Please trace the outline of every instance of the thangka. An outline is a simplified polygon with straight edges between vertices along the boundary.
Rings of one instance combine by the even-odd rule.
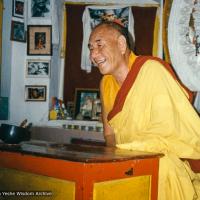
[[[87,6],[84,11],[82,19],[83,25],[83,41],[82,46],[81,65],[81,69],[88,71],[86,72],[90,74],[92,65],[90,60],[89,59],[89,55],[88,42],[90,34],[93,28],[100,23],[104,21],[113,21],[122,25],[126,27],[129,31],[132,37],[133,41],[135,40],[134,31],[134,20],[132,12],[131,7],[117,6]]]

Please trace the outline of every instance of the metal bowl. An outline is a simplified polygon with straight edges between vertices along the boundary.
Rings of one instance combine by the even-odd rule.
[[[11,144],[17,144],[23,141],[27,141],[30,140],[30,135],[31,137],[30,131],[26,128],[21,127],[13,125],[5,124],[1,124],[0,134],[0,138],[3,142]]]

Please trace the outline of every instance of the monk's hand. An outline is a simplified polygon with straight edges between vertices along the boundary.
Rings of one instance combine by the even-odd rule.
[[[108,135],[104,135],[106,144],[106,146],[111,147],[115,147],[116,146],[115,135],[113,134],[106,134]]]

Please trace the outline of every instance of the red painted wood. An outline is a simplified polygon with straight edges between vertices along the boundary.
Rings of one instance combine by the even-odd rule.
[[[92,200],[93,194],[93,184],[96,182],[111,180],[144,175],[151,175],[151,200],[157,200],[158,184],[158,178],[159,158],[158,154],[153,155],[145,157],[146,156],[138,156],[130,151],[129,160],[124,158],[107,162],[105,161],[107,153],[103,154],[104,158],[105,157],[103,162],[78,162],[52,158],[48,158],[44,156],[32,155],[20,152],[14,152],[0,151],[0,167],[4,167],[37,174],[56,178],[65,180],[74,181],[76,184],[75,196],[76,200]],[[133,175],[129,176],[125,173],[131,168],[133,168]],[[77,147],[80,151],[81,148],[84,154],[84,147]],[[108,150],[109,155],[116,151]],[[89,150],[89,146],[85,147],[85,151]],[[102,151],[98,148],[97,147],[99,153]],[[75,147],[71,147],[71,151],[72,149]]]

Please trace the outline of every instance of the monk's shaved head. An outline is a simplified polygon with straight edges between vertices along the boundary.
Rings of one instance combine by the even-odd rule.
[[[130,50],[133,45],[133,40],[132,42],[132,46],[130,40],[130,35],[127,29],[128,28],[126,28],[123,26],[117,23],[109,21],[104,21],[106,22],[103,22],[97,25],[93,30],[93,32],[94,32],[100,28],[106,28],[109,32],[109,30],[111,31],[111,35],[115,34],[116,32],[117,36],[119,33],[119,35],[123,35],[125,37],[127,45],[127,46]]]

